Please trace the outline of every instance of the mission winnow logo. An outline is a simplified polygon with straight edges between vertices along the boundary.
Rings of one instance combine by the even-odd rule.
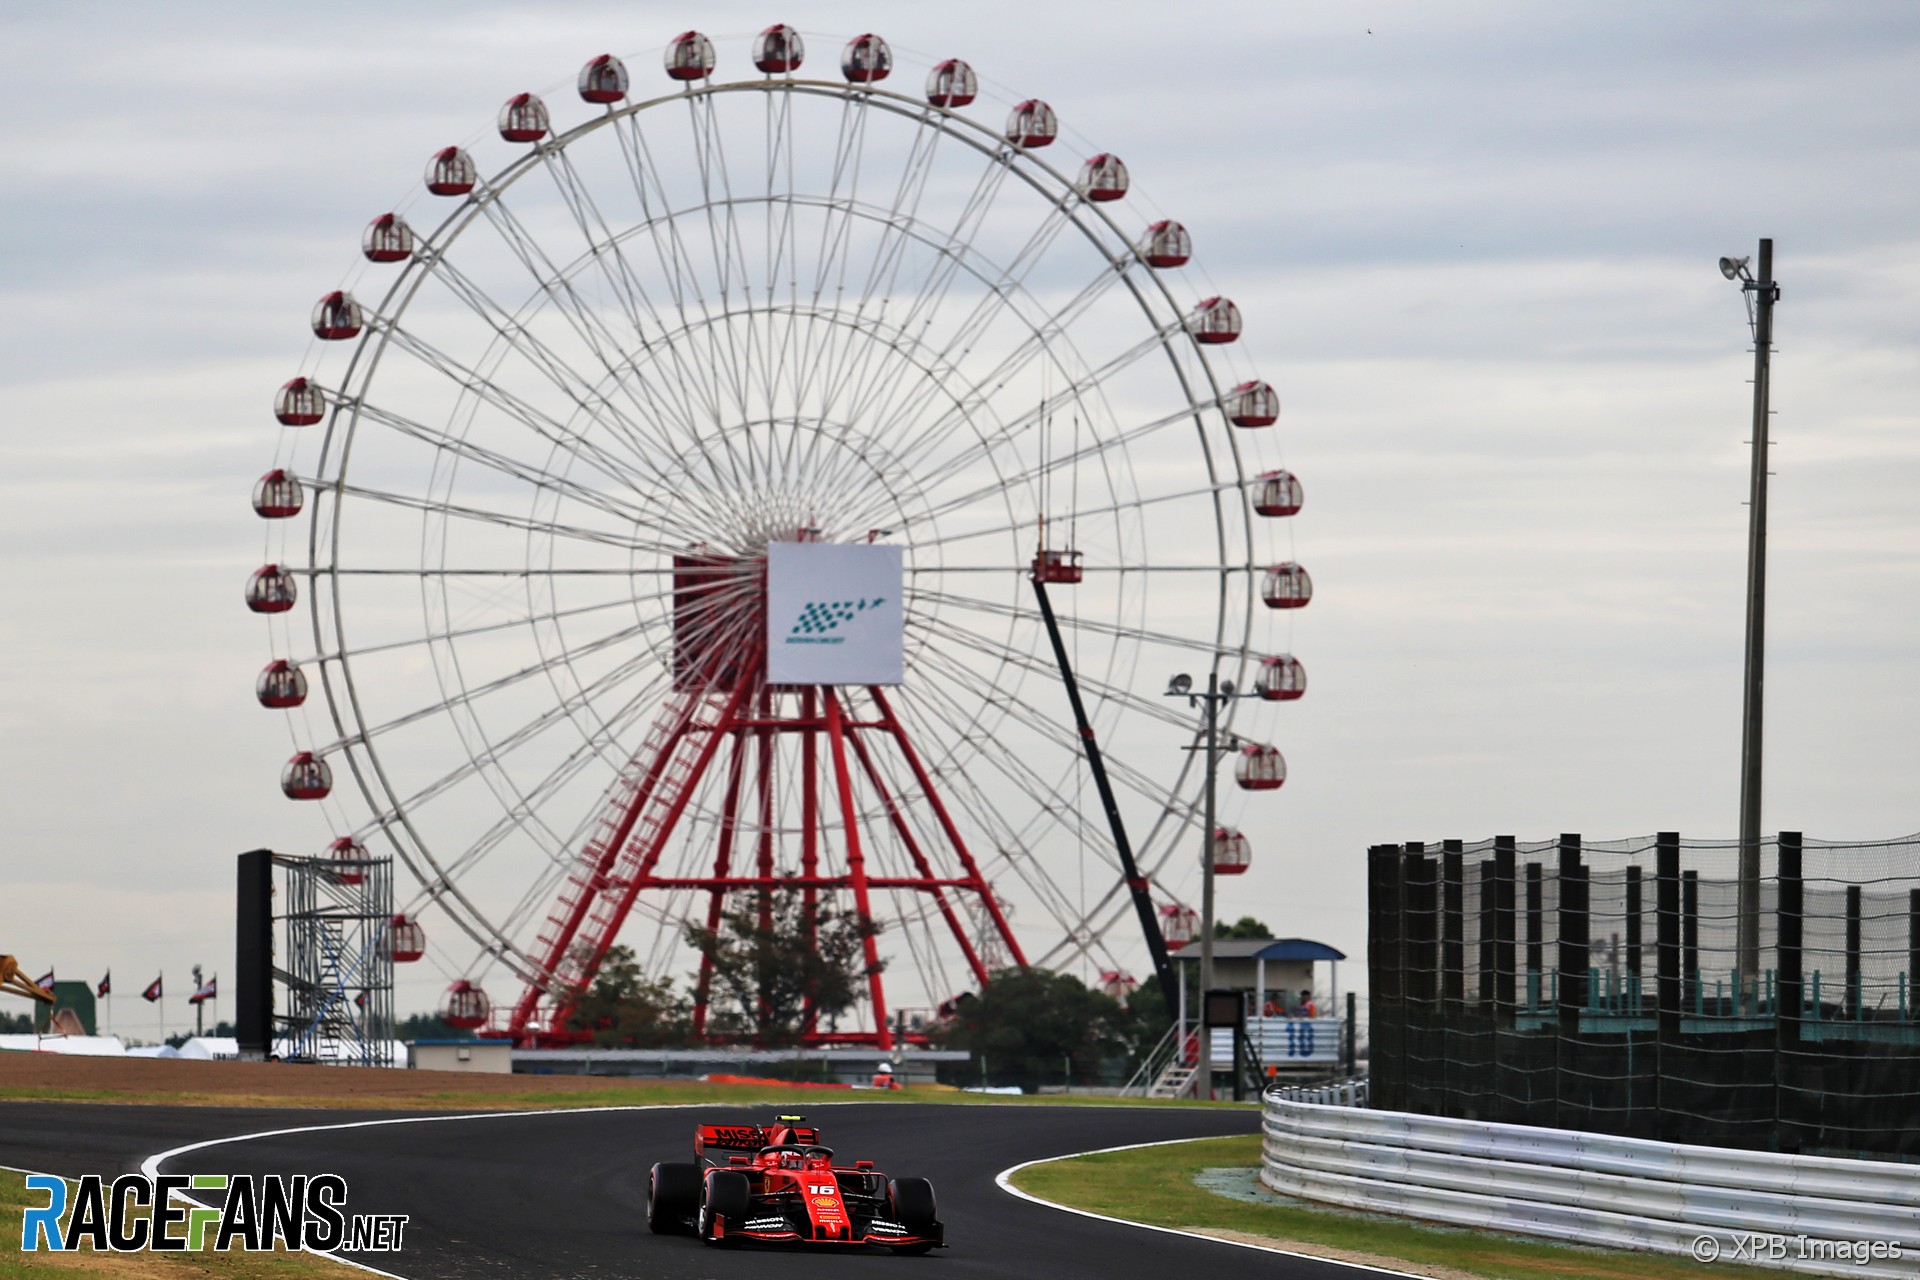
[[[72,1180],[33,1174],[24,1179],[28,1190],[48,1193],[48,1205],[23,1211],[21,1250],[67,1251],[86,1246],[101,1252],[273,1250],[276,1246],[325,1252],[398,1252],[401,1246],[408,1215],[346,1215],[347,1183],[339,1175],[124,1175],[109,1182],[98,1174]],[[202,1205],[185,1198],[187,1192],[226,1193],[221,1207]]]
[[[845,643],[846,636],[830,634],[843,624],[851,622],[862,613],[885,603],[885,597],[844,601],[809,601],[804,606],[785,640],[787,645],[840,645]]]

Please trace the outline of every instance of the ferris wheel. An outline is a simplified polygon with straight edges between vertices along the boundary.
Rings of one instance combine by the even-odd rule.
[[[712,41],[694,31],[670,41],[652,94],[611,54],[585,63],[571,114],[528,92],[507,99],[491,134],[431,152],[419,198],[367,224],[360,277],[316,303],[309,365],[277,393],[281,452],[253,493],[269,547],[245,600],[268,619],[273,657],[256,681],[261,705],[286,711],[298,747],[280,779],[286,795],[322,805],[341,859],[392,854],[417,881],[395,924],[395,958],[438,963],[449,981],[444,1016],[532,1041],[553,1040],[610,946],[631,945],[649,974],[682,979],[704,1026],[711,975],[685,937],[749,895],[784,887],[873,921],[865,992],[848,1025],[807,1025],[807,1039],[890,1045],[890,1009],[932,1007],[1012,963],[1079,969],[1119,988],[1142,944],[1028,579],[1047,584],[1135,849],[1173,946],[1191,936],[1202,829],[1194,713],[1162,692],[1174,671],[1211,671],[1280,702],[1306,689],[1284,629],[1313,586],[1281,544],[1302,491],[1277,458],[1277,393],[1235,362],[1239,308],[1190,284],[1191,237],[1177,220],[1143,215],[1119,155],[1063,156],[1061,121],[1041,98],[987,107],[969,64],[952,58],[926,69],[921,93],[878,35],[853,38],[820,76],[799,33],[781,24],[761,32],[731,80]],[[768,564],[785,543],[897,549],[899,679],[795,683],[769,670]],[[1254,794],[1285,780],[1269,711],[1255,701],[1234,726],[1238,784]],[[1221,874],[1246,869],[1248,838],[1224,825],[1206,843]]]

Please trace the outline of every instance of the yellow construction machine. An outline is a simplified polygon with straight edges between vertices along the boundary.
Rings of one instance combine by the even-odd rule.
[[[0,992],[19,995],[50,1004],[54,1002],[55,997],[52,992],[39,986],[33,979],[29,978],[12,955],[0,954]]]

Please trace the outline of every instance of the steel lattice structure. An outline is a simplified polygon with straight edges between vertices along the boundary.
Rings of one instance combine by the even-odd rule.
[[[393,885],[391,859],[362,857],[345,860],[275,855],[274,862],[283,872],[284,912],[278,916],[286,941],[286,967],[276,969],[286,997],[285,1010],[275,1016],[275,1034],[284,1060],[367,1066],[393,1066],[393,956],[388,934],[392,919]]]
[[[1127,168],[1106,152],[1071,170],[1049,163],[1059,123],[1038,99],[978,119],[974,73],[956,61],[933,67],[923,96],[883,88],[893,55],[876,36],[849,43],[838,80],[802,76],[799,37],[783,26],[762,34],[750,79],[716,79],[713,47],[693,32],[667,46],[668,94],[633,95],[619,59],[596,57],[580,73],[587,118],[562,129],[534,94],[509,99],[498,121],[504,161],[483,175],[480,148],[445,147],[428,161],[426,208],[383,215],[366,228],[366,279],[315,307],[316,363],[279,393],[282,451],[254,498],[272,533],[247,598],[270,622],[276,659],[259,678],[262,704],[287,709],[300,751],[282,779],[289,796],[321,801],[337,831],[400,860],[419,882],[403,913],[442,912],[468,943],[440,934],[429,954],[457,982],[456,1015],[488,1019],[487,980],[519,989],[492,1024],[525,1040],[553,1035],[610,944],[630,943],[653,975],[690,974],[685,925],[711,924],[732,897],[784,879],[874,919],[888,966],[841,1040],[888,1044],[886,981],[928,1007],[1011,963],[1087,966],[1118,977],[1138,951],[1107,831],[1089,822],[1079,742],[1024,576],[1047,576],[1141,861],[1172,913],[1197,874],[1198,824],[1192,714],[1159,694],[1168,672],[1196,666],[1297,697],[1305,676],[1269,632],[1312,587],[1274,542],[1299,504],[1299,483],[1276,467],[1273,388],[1230,366],[1239,310],[1182,283],[1190,239],[1178,222],[1123,218]],[[906,560],[906,681],[899,689],[770,686],[761,673],[766,546],[785,540],[899,544]],[[1250,790],[1276,787],[1285,767],[1269,751]]]

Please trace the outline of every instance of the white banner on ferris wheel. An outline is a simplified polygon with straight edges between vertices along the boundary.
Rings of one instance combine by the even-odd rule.
[[[843,685],[900,685],[904,671],[903,547],[892,545],[774,542],[768,546],[767,625],[768,680],[778,684]]]

